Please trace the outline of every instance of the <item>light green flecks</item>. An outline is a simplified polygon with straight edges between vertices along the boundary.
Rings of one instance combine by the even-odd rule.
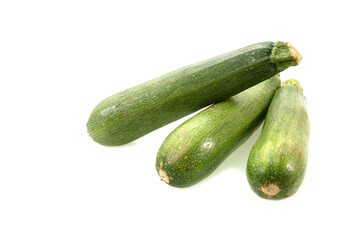
[[[296,80],[292,78],[288,80],[283,82],[281,85],[281,87],[291,85],[289,86],[294,86],[298,87],[302,92],[303,90],[303,89],[299,82],[299,81]]]
[[[273,44],[273,48],[270,57],[270,62],[276,64],[278,72],[279,71],[280,72],[286,69],[291,66],[295,66],[299,64],[301,62],[302,58],[301,54],[297,51],[295,47],[293,47],[290,43],[282,42],[278,41],[280,42],[276,42]]]

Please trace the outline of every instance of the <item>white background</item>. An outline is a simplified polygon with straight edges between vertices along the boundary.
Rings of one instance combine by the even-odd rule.
[[[0,239],[232,239],[359,239],[359,193],[360,189],[359,124],[359,27],[360,19],[357,1],[199,1],[93,1],[66,0],[58,1],[4,1],[0,3]],[[260,41],[287,41],[294,45],[303,56],[302,64],[282,72],[281,79],[295,78],[301,82],[307,99],[311,123],[310,150],[306,177],[299,191],[291,198],[279,202],[259,199],[251,190],[246,180],[245,167],[250,148],[260,133],[260,129],[207,179],[191,188],[175,189],[161,182],[155,168],[156,153],[165,137],[190,115],[151,133],[126,146],[116,147],[104,147],[92,141],[86,130],[87,118],[96,104],[107,96],[186,65]]]

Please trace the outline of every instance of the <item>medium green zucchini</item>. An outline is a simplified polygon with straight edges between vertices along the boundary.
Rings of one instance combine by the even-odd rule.
[[[250,153],[247,165],[247,178],[252,189],[256,194],[263,198],[272,199],[282,199],[292,196],[299,188],[303,180],[305,173],[307,164],[310,124],[307,109],[307,103],[301,87],[298,81],[291,79],[282,84],[276,93],[269,107],[261,134]]]
[[[156,168],[162,180],[172,186],[179,187],[188,187],[200,181],[209,175],[241,144],[246,141],[264,120],[266,112],[273,96],[280,85],[280,80],[278,76],[275,76],[270,79],[256,85],[226,100],[213,105],[194,116],[186,121],[178,127],[167,137],[158,151],[156,163]]]
[[[221,101],[234,95],[271,77],[291,66],[297,65],[301,60],[301,56],[291,44],[280,42],[262,42],[197,63],[179,69],[106,98],[95,107],[90,116],[87,123],[87,129],[90,136],[99,144],[112,146],[126,144],[156,129],[196,111],[213,103]]]

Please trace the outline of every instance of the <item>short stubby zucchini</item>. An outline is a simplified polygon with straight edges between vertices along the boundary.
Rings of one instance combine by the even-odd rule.
[[[270,102],[280,84],[280,78],[275,76],[246,90],[228,99],[213,105],[194,116],[183,123],[170,133],[163,143],[158,152],[156,162],[156,169],[162,180],[172,186],[179,187],[187,187],[197,183],[209,175],[241,144],[247,140],[263,121]]]
[[[302,57],[290,43],[278,42],[263,42],[252,45],[184,67],[149,81],[125,90],[106,98],[97,105],[91,113],[87,123],[87,130],[93,140],[103,145],[113,146],[126,144],[152,131],[209,105],[226,99],[273,76],[291,66],[298,65]]]
[[[291,79],[281,84],[283,85],[277,90],[269,107],[261,134],[251,150],[247,165],[247,178],[251,188],[258,195],[263,198],[270,199],[282,199],[292,196],[297,191],[301,184],[305,174],[307,163],[310,128],[310,123],[307,110],[307,103],[299,82],[293,79]]]

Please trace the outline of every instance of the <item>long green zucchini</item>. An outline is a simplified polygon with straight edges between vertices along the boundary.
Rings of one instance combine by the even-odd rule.
[[[275,76],[270,79],[256,85],[226,100],[213,105],[189,119],[179,126],[167,137],[158,151],[156,163],[156,168],[162,180],[172,186],[179,187],[188,187],[200,181],[209,175],[241,144],[246,141],[264,120],[266,112],[273,96],[280,85],[280,80],[278,76]]]
[[[298,81],[291,79],[282,84],[274,96],[267,113],[262,133],[253,147],[250,153],[247,165],[247,177],[252,190],[262,198],[273,199],[282,199],[292,196],[299,188],[304,178],[307,162],[310,125],[307,109],[307,103],[301,87]]]
[[[218,102],[230,97],[271,77],[291,66],[297,65],[301,60],[301,55],[290,44],[282,42],[262,42],[197,63],[187,66],[164,75],[113,95],[105,99],[97,105],[90,115],[87,125],[89,135],[99,144],[112,146],[126,144],[156,129],[196,111],[213,103]]]

